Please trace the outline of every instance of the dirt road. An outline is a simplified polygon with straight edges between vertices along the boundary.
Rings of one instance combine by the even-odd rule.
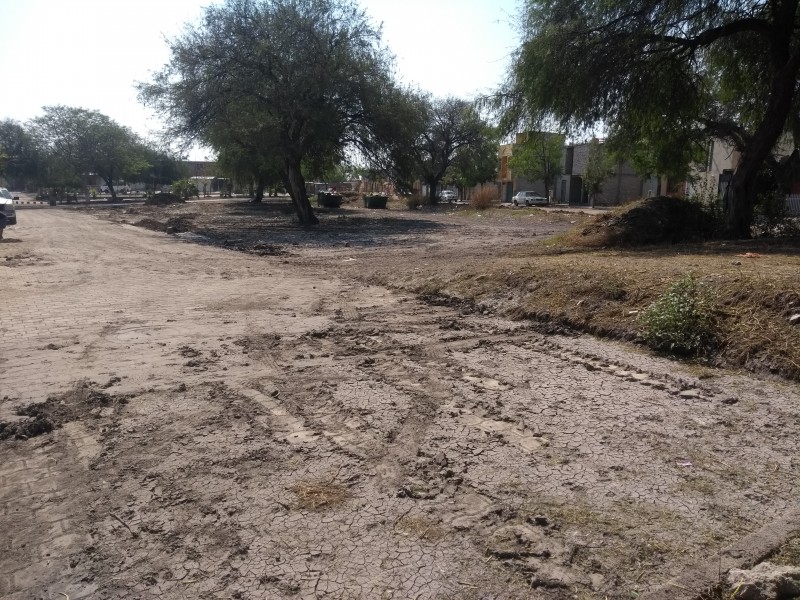
[[[800,400],[797,389],[724,373],[701,381],[667,361],[585,337],[542,336],[522,323],[437,307],[315,267],[309,255],[250,256],[61,210],[20,211],[20,223],[0,246],[0,378],[0,459],[0,596],[7,598],[510,598],[626,598],[650,589],[791,507],[798,497]],[[327,264],[343,261],[342,250],[312,249]]]

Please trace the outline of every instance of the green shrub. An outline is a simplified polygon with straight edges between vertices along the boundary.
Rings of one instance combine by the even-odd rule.
[[[664,293],[643,312],[640,318],[647,344],[654,349],[679,354],[698,354],[711,345],[714,337],[714,327],[713,304],[708,290],[699,285],[692,274],[688,274],[671,284]]]
[[[758,195],[758,201],[754,207],[753,232],[756,237],[770,237],[783,234],[783,230],[787,225],[791,225],[792,221],[789,217],[788,207],[785,194],[778,192],[768,192]]]
[[[195,183],[187,179],[183,179],[174,182],[171,186],[172,193],[185,200],[191,197],[199,196],[199,191]]]
[[[707,219],[705,226],[708,232],[707,237],[711,237],[719,232],[724,230],[724,217],[722,207],[722,200],[716,182],[710,179],[703,179],[694,183],[691,193],[686,198],[688,201],[700,207],[701,211],[706,215]]]

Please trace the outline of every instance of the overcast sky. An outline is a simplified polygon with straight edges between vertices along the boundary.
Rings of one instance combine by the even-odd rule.
[[[204,6],[216,3],[209,0],[0,0],[0,22],[3,34],[0,43],[0,69],[5,90],[0,96],[0,118],[24,121],[40,114],[42,106],[60,104],[97,110],[144,136],[158,128],[159,123],[137,100],[133,83],[150,79],[150,74],[160,69],[170,59],[165,39],[180,34],[184,23],[198,21]],[[376,23],[383,23],[383,40],[395,56],[399,78],[440,96],[453,95],[468,98],[495,88],[503,78],[510,54],[518,44],[514,24],[518,0],[361,0],[360,4]]]

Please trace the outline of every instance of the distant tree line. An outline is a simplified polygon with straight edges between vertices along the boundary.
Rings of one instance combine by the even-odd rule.
[[[114,200],[117,193],[115,186],[118,181],[143,182],[155,187],[169,184],[183,175],[182,167],[178,157],[172,152],[146,142],[130,130],[97,111],[63,106],[44,107],[41,115],[24,124],[11,120],[0,121],[0,148],[5,159],[0,165],[0,173],[13,189],[43,189],[72,190],[88,196],[90,177],[98,177],[108,188]]]

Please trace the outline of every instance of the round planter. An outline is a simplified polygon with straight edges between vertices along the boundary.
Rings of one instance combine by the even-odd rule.
[[[386,209],[388,197],[383,195],[370,195],[364,197],[364,207],[372,209]]]

